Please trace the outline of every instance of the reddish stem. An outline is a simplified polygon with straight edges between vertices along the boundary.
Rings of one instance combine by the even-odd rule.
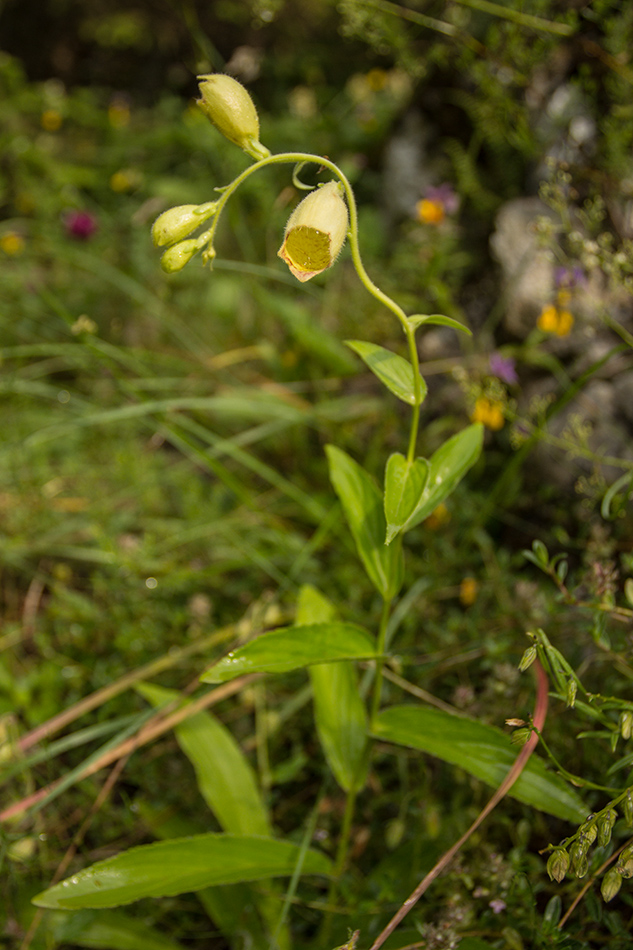
[[[537,691],[533,717],[533,730],[507,775],[490,800],[466,832],[439,860],[429,873],[425,876],[374,942],[370,950],[378,950],[414,906],[430,885],[446,867],[473,833],[502,799],[520,776],[537,744],[546,719],[548,700],[548,680],[540,663],[537,659],[533,665],[537,683]]]

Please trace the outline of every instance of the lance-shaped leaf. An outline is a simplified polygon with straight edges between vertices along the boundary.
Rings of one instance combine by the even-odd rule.
[[[413,512],[406,523],[405,530],[412,528],[430,515],[433,510],[451,493],[469,469],[474,465],[480,454],[483,442],[483,427],[480,422],[469,426],[448,440],[434,453],[429,461],[428,477],[423,491]]]
[[[381,494],[371,476],[347,454],[333,445],[326,445],[326,451],[329,464],[331,481],[340,500],[358,552],[369,578],[384,599],[391,599],[399,591],[403,578],[403,556],[399,546],[387,547],[384,541],[386,534],[386,525]]]
[[[321,624],[315,624],[280,628],[261,635],[228,654],[201,675],[202,682],[221,683],[245,674],[260,672],[282,673],[319,663],[355,659],[377,658],[374,640],[364,628],[350,623],[332,622]]]
[[[499,786],[517,757],[518,751],[502,731],[490,725],[432,708],[410,705],[389,707],[378,716],[373,733],[379,738],[426,752],[458,767],[495,788]],[[521,775],[509,791],[509,795],[527,804],[560,818],[576,822],[586,817],[587,807],[559,776],[547,771],[542,760],[533,754]]]
[[[385,543],[389,544],[402,529],[419,504],[428,479],[430,463],[421,457],[410,462],[400,453],[393,453],[388,460],[385,475],[384,508],[387,525]]]
[[[414,381],[414,371],[410,362],[402,357],[378,345],[366,341],[354,340],[348,340],[344,342],[361,357],[368,367],[395,396],[410,405],[421,404],[427,393],[427,387],[423,378],[418,373],[419,385],[419,396],[416,400]]]
[[[346,792],[364,787],[368,763],[365,756],[367,741],[367,723],[365,706],[359,692],[356,672],[351,662],[315,664],[310,667],[317,733],[328,763],[339,785]],[[296,619],[298,625],[332,621],[336,612],[334,607],[317,589],[305,584],[300,590]]]
[[[267,813],[258,790],[254,772],[229,730],[209,712],[202,711],[190,717],[174,729],[176,737],[181,748],[194,766],[198,787],[204,800],[216,816],[223,830],[231,833],[270,836],[272,831]],[[181,698],[179,692],[148,683],[138,683],[136,689],[155,706]]]
[[[133,848],[114,857],[97,863],[46,890],[32,900],[37,906],[63,910],[115,907],[131,903],[142,898],[172,896],[210,886],[291,875],[302,858],[301,848],[293,843],[269,838],[210,833],[187,838],[170,840]],[[329,875],[331,868],[330,862],[323,854],[310,850],[303,857],[302,874]]]

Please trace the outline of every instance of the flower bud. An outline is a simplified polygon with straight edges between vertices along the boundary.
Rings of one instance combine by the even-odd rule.
[[[626,792],[625,796],[621,803],[626,824],[632,827],[633,823],[633,797],[632,790],[630,787]]]
[[[610,842],[612,830],[618,815],[614,809],[609,809],[600,819],[598,822],[598,829],[597,842],[599,847],[604,847]]]
[[[576,681],[572,677],[568,682],[566,700],[566,706],[569,708],[574,708],[576,700],[577,690],[577,685]]]
[[[620,733],[623,739],[627,740],[631,737],[633,726],[633,714],[629,709],[620,713]]]
[[[283,244],[278,253],[279,257],[287,263],[292,274],[303,283],[330,267],[335,261],[345,241],[349,222],[347,209],[343,196],[343,186],[335,181],[331,181],[312,191],[293,211],[286,225]]]
[[[198,76],[201,96],[197,103],[209,120],[227,139],[237,145],[258,161],[271,153],[259,142],[259,120],[255,106],[247,90],[236,79],[220,73]]]
[[[605,902],[610,902],[617,894],[621,887],[622,881],[622,877],[616,868],[611,868],[604,876],[601,885],[601,893]]]
[[[532,645],[526,649],[519,665],[519,669],[522,673],[527,670],[537,658],[537,648]]]
[[[184,205],[171,208],[160,215],[155,221],[152,227],[152,239],[155,246],[160,247],[180,241],[188,236],[215,213],[217,206],[217,202],[210,202],[199,206],[193,205]]]
[[[550,856],[547,863],[547,872],[551,880],[554,880],[559,883],[564,879],[570,864],[570,859],[569,854],[564,850],[558,847]]]
[[[185,266],[198,250],[198,242],[192,239],[183,241],[170,247],[162,256],[160,264],[163,270],[167,273],[174,273],[179,271]]]

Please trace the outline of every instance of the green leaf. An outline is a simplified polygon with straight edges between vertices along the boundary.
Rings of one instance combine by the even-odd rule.
[[[170,840],[133,848],[105,861],[101,861],[44,891],[33,899],[35,905],[52,909],[108,908],[131,903],[142,898],[172,896],[210,886],[280,876],[290,876],[294,871],[300,851],[299,847],[289,842],[267,838],[210,833],[188,838]],[[325,856],[315,851],[307,851],[301,873],[328,875],[332,865]]]
[[[261,635],[228,654],[204,672],[200,679],[204,682],[220,683],[248,673],[261,672],[279,673],[301,668],[317,663],[376,657],[374,640],[366,630],[355,624],[336,622],[330,623],[280,628]]]
[[[334,664],[318,664],[310,667],[317,733],[327,761],[339,785],[346,792],[364,787],[368,763],[365,758],[367,742],[367,722],[365,706],[359,692],[356,673],[352,663],[342,662]],[[306,584],[300,589],[296,619],[298,625],[331,621],[335,614],[335,608],[318,590]]]
[[[61,913],[52,922],[52,926],[55,942],[66,946],[70,945],[98,950],[184,950],[183,945],[137,919],[119,911],[105,911],[98,912],[88,910],[73,914]]]
[[[428,479],[430,464],[426,459],[419,458],[410,463],[401,453],[393,453],[388,460],[385,475],[384,509],[387,525],[385,544],[389,544],[402,529],[418,505]]]
[[[369,342],[357,340],[347,340],[343,341],[360,356],[369,368],[394,395],[411,406],[416,405],[413,367],[409,361],[380,346]],[[423,378],[419,375],[420,387],[420,396],[417,404],[422,404],[427,392],[427,387]]]
[[[423,751],[457,766],[496,789],[500,785],[517,756],[516,749],[502,731],[492,726],[432,708],[406,705],[387,708],[378,717],[374,731],[376,737]],[[518,800],[562,819],[577,822],[586,818],[587,809],[581,800],[560,777],[548,771],[540,758],[532,755],[525,769],[508,794]]]
[[[181,748],[194,766],[198,787],[207,804],[216,816],[223,830],[234,834],[271,836],[272,832],[267,812],[261,799],[253,770],[230,732],[210,713],[203,711],[192,716],[174,729],[176,737]],[[147,683],[139,683],[136,688],[154,707],[181,698],[179,692]]]
[[[400,589],[403,578],[403,556],[399,546],[387,547],[384,542],[386,534],[386,524],[381,494],[372,478],[347,454],[333,445],[327,445],[326,449],[330,470],[331,481],[340,500],[358,552],[369,578],[384,599],[391,599]]]
[[[425,315],[419,314],[415,314],[407,317],[407,321],[413,330],[422,325],[429,324],[447,326],[465,333],[472,337],[472,331],[463,324],[456,320],[441,314]]]
[[[429,471],[426,484],[415,509],[403,528],[407,531],[429,516],[432,512],[454,489],[462,478],[478,459],[483,443],[483,426],[476,422],[448,440],[434,453],[429,461]]]

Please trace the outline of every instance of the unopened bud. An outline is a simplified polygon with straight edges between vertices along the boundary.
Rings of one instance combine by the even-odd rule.
[[[229,76],[220,73],[198,76],[201,97],[196,103],[212,123],[226,138],[237,145],[257,160],[268,157],[270,153],[259,141],[259,120],[255,106],[247,90],[236,80]]]
[[[605,902],[611,901],[618,893],[621,887],[622,881],[622,875],[618,872],[617,868],[611,868],[603,877],[601,885],[601,893]]]
[[[599,847],[604,847],[610,842],[611,838],[612,829],[617,818],[616,810],[610,809],[600,819],[597,824],[597,842]]]
[[[588,870],[588,864],[587,851],[588,845],[580,839],[579,839],[570,846],[569,853],[571,864],[571,869],[575,876],[579,878],[584,877]]]
[[[570,864],[570,856],[565,850],[558,848],[550,856],[547,863],[547,872],[551,880],[554,880],[559,883],[564,879]]]
[[[633,713],[627,710],[622,712],[620,716],[620,733],[623,739],[627,740],[631,737],[633,726]]]
[[[163,270],[167,273],[174,273],[180,271],[189,261],[199,249],[197,241],[192,239],[183,241],[170,247],[162,256],[160,263]]]
[[[632,789],[628,788],[621,803],[624,816],[627,825],[633,826],[633,796]]]
[[[174,207],[164,212],[157,218],[152,227],[152,239],[155,246],[160,247],[178,242],[187,237],[216,212],[217,202],[210,202],[199,206],[193,205],[185,205]]]
[[[525,651],[519,665],[519,670],[522,672],[526,671],[532,664],[537,657],[537,648],[534,646],[529,646]]]
[[[511,744],[522,747],[527,743],[531,735],[531,730],[528,728],[520,728],[513,731],[510,737]]]
[[[577,691],[577,683],[573,678],[568,681],[566,700],[566,706],[569,708],[574,708],[576,699]]]
[[[330,267],[335,261],[345,241],[349,223],[347,207],[343,198],[343,186],[335,181],[331,181],[314,190],[295,208],[286,225],[283,244],[278,253],[279,257],[287,263],[293,275],[303,283]]]

